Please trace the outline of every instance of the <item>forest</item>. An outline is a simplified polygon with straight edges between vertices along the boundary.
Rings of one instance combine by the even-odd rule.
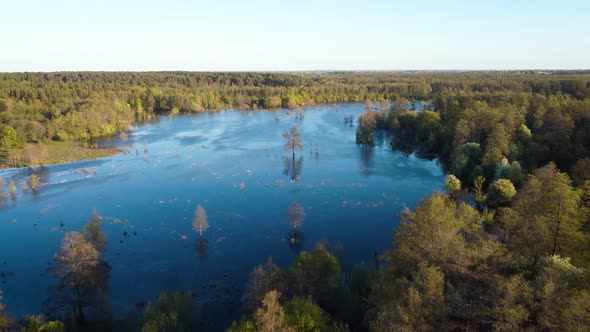
[[[510,134],[515,123],[520,123],[526,112],[530,130],[539,130],[538,138],[545,137],[545,141],[532,145],[529,150],[550,149],[547,153],[559,151],[558,165],[568,157],[570,151],[560,149],[568,137],[560,134],[568,134],[578,141],[572,158],[584,154],[580,147],[585,139],[580,110],[588,105],[584,100],[590,95],[588,85],[588,72],[554,72],[551,76],[534,72],[337,72],[285,73],[203,73],[181,72],[79,72],[33,73],[0,73],[0,116],[1,134],[0,163],[6,167],[24,166],[71,161],[72,155],[80,159],[93,158],[118,152],[96,149],[93,140],[127,130],[132,124],[153,120],[156,116],[227,109],[259,110],[302,107],[319,104],[358,101],[393,101],[398,99],[436,102],[435,108],[444,122],[441,132],[431,136],[433,140],[445,139],[445,146],[428,147],[435,152],[450,154],[453,147],[449,142],[454,130],[462,130],[462,135],[456,143],[462,143],[480,134],[479,140],[485,140],[492,124],[502,118],[503,132]],[[404,116],[396,121],[391,117],[379,123],[380,128],[402,125],[399,131],[406,145],[421,137],[410,138],[413,122]],[[470,128],[465,124],[476,117],[484,117],[480,128]],[[550,141],[553,134],[559,134],[559,141]],[[546,141],[552,142],[547,146],[538,146]]]
[[[33,153],[15,162],[15,156],[42,146],[66,142],[82,142],[91,148],[93,140],[125,130],[132,124],[151,120],[158,116],[226,109],[261,110],[303,107],[316,104],[357,101],[366,103],[366,109],[356,122],[356,141],[362,149],[370,149],[383,144],[400,151],[440,159],[447,173],[444,183],[445,191],[423,198],[415,209],[406,209],[398,216],[402,224],[393,230],[390,250],[374,254],[374,260],[345,270],[333,244],[320,242],[311,250],[300,253],[288,267],[280,268],[270,259],[253,268],[241,298],[241,319],[233,322],[227,331],[590,331],[590,125],[590,73],[577,71],[541,73],[532,72],[389,72],[283,73],[97,73],[26,73],[0,74],[0,116],[4,164],[21,166],[42,163]],[[109,244],[101,228],[102,217],[95,213],[81,231],[66,231],[54,263],[47,269],[59,284],[43,305],[43,314],[17,319],[0,303],[0,331],[207,331],[207,323],[197,294],[190,292],[163,293],[132,316],[111,312],[108,297],[109,264],[101,256]],[[200,205],[195,213],[193,227],[200,235],[209,227],[206,213]],[[288,210],[295,231],[305,216],[305,212],[295,203]],[[297,130],[285,134],[295,157]]]

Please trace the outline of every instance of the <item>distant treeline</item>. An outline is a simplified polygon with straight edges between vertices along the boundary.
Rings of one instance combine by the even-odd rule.
[[[127,128],[132,123],[149,119],[158,114],[175,114],[181,112],[197,112],[224,109],[255,109],[295,108],[314,104],[404,98],[422,100],[444,97],[441,101],[441,106],[451,98],[456,99],[467,93],[484,96],[490,94],[504,94],[506,99],[517,93],[548,95],[562,94],[580,101],[590,95],[588,84],[590,75],[573,72],[560,75],[541,75],[529,73],[503,72],[448,73],[358,72],[326,73],[204,73],[182,72],[64,72],[60,73],[0,73],[0,123],[5,129],[3,137],[14,147],[27,143],[50,141],[86,140],[111,134]]]

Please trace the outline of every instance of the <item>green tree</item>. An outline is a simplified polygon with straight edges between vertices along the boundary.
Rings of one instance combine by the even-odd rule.
[[[177,292],[173,293],[162,293],[156,302],[147,306],[143,314],[143,319],[142,332],[171,332],[194,331],[197,327],[199,316],[199,308],[195,303],[191,292]]]
[[[538,299],[538,309],[536,313],[536,318],[538,322],[538,328],[546,330],[579,331],[587,331],[590,323],[590,309],[587,302],[590,298],[590,292],[586,289],[580,289],[582,277],[582,270],[572,265],[569,258],[564,258],[557,256],[550,256],[542,259],[539,274],[535,281],[536,286],[535,295]]]
[[[269,258],[268,262],[266,264],[257,266],[249,275],[249,276],[242,299],[242,304],[243,308],[246,312],[250,312],[257,308],[261,302],[264,295],[272,290],[276,290],[280,292],[287,292],[287,279],[285,273],[278,267],[272,263],[272,259]]]
[[[401,293],[399,298],[392,298],[392,303],[387,307],[381,308],[375,318],[369,323],[370,331],[437,331],[443,328],[446,324],[447,305],[444,299],[444,275],[440,269],[436,267],[420,264],[419,268],[414,274],[411,282],[406,282],[402,287]]]
[[[505,226],[509,246],[517,253],[532,260],[533,271],[540,257],[547,255],[564,254],[578,256],[580,253],[578,245],[583,236],[579,229],[581,225],[579,204],[580,198],[578,193],[570,185],[570,180],[567,174],[559,172],[555,164],[551,163],[535,171],[533,175],[529,176],[518,195],[516,196],[512,207],[503,211],[500,220]]]
[[[469,230],[479,219],[479,215],[476,210],[464,203],[457,203],[445,195],[437,193],[421,201],[413,212],[405,208],[400,217],[401,223],[396,232],[394,243],[395,250],[388,258],[392,263],[403,269],[411,270],[423,262],[439,267],[445,275],[454,272],[459,272],[464,269],[466,248],[465,238],[461,236],[462,230]]]
[[[371,112],[369,108],[368,111],[359,116],[358,122],[358,126],[356,132],[356,143],[364,145],[369,147],[374,145],[374,131],[376,128],[376,112]]]
[[[590,158],[585,158],[577,160],[571,171],[571,176],[576,185],[580,186],[583,185],[586,180],[590,180]]]
[[[19,328],[18,332],[65,332],[65,327],[63,322],[59,321],[46,321],[42,315],[35,315],[28,318],[27,319],[23,326]]]
[[[513,183],[513,184],[517,186],[521,184],[522,178],[522,169],[519,162],[517,161],[513,161],[510,165],[506,171],[505,177]]]
[[[497,291],[496,295],[498,298],[494,300],[491,315],[494,320],[494,328],[498,331],[513,331],[525,329],[531,322],[532,318],[531,313],[533,309],[533,289],[522,275],[515,275],[510,277],[498,277],[497,282]]]
[[[106,236],[101,227],[102,222],[102,218],[95,209],[94,209],[91,219],[86,223],[81,232],[81,234],[85,241],[91,244],[100,252],[106,248],[107,242]]]
[[[481,176],[477,176],[474,181],[473,194],[474,199],[477,205],[481,208],[485,202],[487,198],[487,196],[484,191],[484,187],[485,177]]]
[[[308,252],[302,252],[295,260],[291,268],[294,278],[293,290],[296,295],[305,296],[309,296],[322,305],[328,302],[332,297],[340,284],[340,278],[341,268],[337,258],[327,251],[325,247],[321,245],[317,245],[314,249]]]
[[[455,175],[451,174],[449,174],[445,179],[444,184],[445,182],[445,188],[448,193],[454,198],[458,198],[458,196],[461,190],[461,182]]]
[[[485,166],[494,166],[504,158],[508,154],[509,150],[510,135],[506,130],[505,126],[501,123],[497,123],[494,127],[487,139],[487,143],[485,148],[485,152],[481,163]]]
[[[234,321],[230,327],[225,331],[227,332],[258,332],[258,329],[256,323],[244,317],[238,322]]]
[[[501,206],[509,203],[516,194],[517,192],[513,184],[510,180],[506,179],[500,179],[493,182],[490,186],[488,196],[488,202],[493,206]]]
[[[523,142],[525,142],[531,139],[532,137],[532,133],[530,129],[525,125],[527,124],[522,124],[517,131],[517,137]]]
[[[285,311],[285,319],[286,325],[290,327],[294,331],[301,332],[330,331],[334,331],[334,327],[332,327],[325,312],[309,298],[294,297],[293,299],[284,305]]]
[[[13,127],[6,125],[2,130],[2,138],[6,147],[11,148],[17,148],[21,146],[21,142],[17,132],[16,131]]]

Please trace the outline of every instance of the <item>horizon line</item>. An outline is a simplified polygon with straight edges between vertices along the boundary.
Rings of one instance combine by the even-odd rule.
[[[53,73],[337,73],[341,72],[358,73],[389,73],[438,72],[473,73],[474,72],[557,72],[561,71],[570,72],[581,72],[590,71],[590,67],[586,68],[569,69],[559,68],[531,68],[509,69],[324,69],[302,70],[187,70],[183,69],[173,70],[102,70],[59,70],[37,71],[33,70],[29,71],[0,71],[0,74],[14,74],[37,73],[44,73],[48,74]]]

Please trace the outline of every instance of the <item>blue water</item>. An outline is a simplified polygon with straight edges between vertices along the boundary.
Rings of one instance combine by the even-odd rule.
[[[206,315],[213,318],[220,326],[238,314],[243,285],[254,266],[265,262],[269,256],[281,267],[287,267],[300,249],[311,249],[318,241],[327,241],[329,247],[341,246],[340,257],[345,268],[363,261],[372,261],[374,248],[381,252],[390,246],[394,228],[399,224],[398,215],[405,206],[413,208],[420,199],[441,188],[443,174],[437,162],[393,151],[385,145],[368,150],[355,145],[355,128],[344,121],[349,115],[356,119],[363,110],[362,103],[309,107],[302,118],[295,117],[295,112],[279,111],[280,119],[275,119],[275,112],[242,112],[232,111],[160,118],[158,122],[139,126],[128,132],[128,140],[117,139],[102,143],[130,149],[129,153],[101,159],[44,167],[38,194],[19,190],[15,202],[8,198],[0,211],[0,271],[6,272],[0,280],[8,311],[21,315],[39,312],[49,286],[57,282],[44,271],[57,251],[64,233],[59,223],[69,230],[80,230],[95,208],[104,218],[103,227],[109,241],[105,257],[112,268],[110,297],[115,311],[135,310],[135,303],[152,300],[163,290],[194,289]],[[286,219],[288,205],[295,200],[301,201],[307,215],[300,229],[303,235],[301,248],[290,246],[287,234],[290,229]],[[293,125],[299,126],[305,147],[296,157],[297,181],[293,181],[291,154],[283,150],[283,135]],[[198,237],[191,224],[197,203],[207,210],[211,227],[203,236],[208,240],[208,252],[198,252],[196,244]],[[29,169],[13,169],[0,172],[6,183],[12,177],[17,183],[30,175]]]

